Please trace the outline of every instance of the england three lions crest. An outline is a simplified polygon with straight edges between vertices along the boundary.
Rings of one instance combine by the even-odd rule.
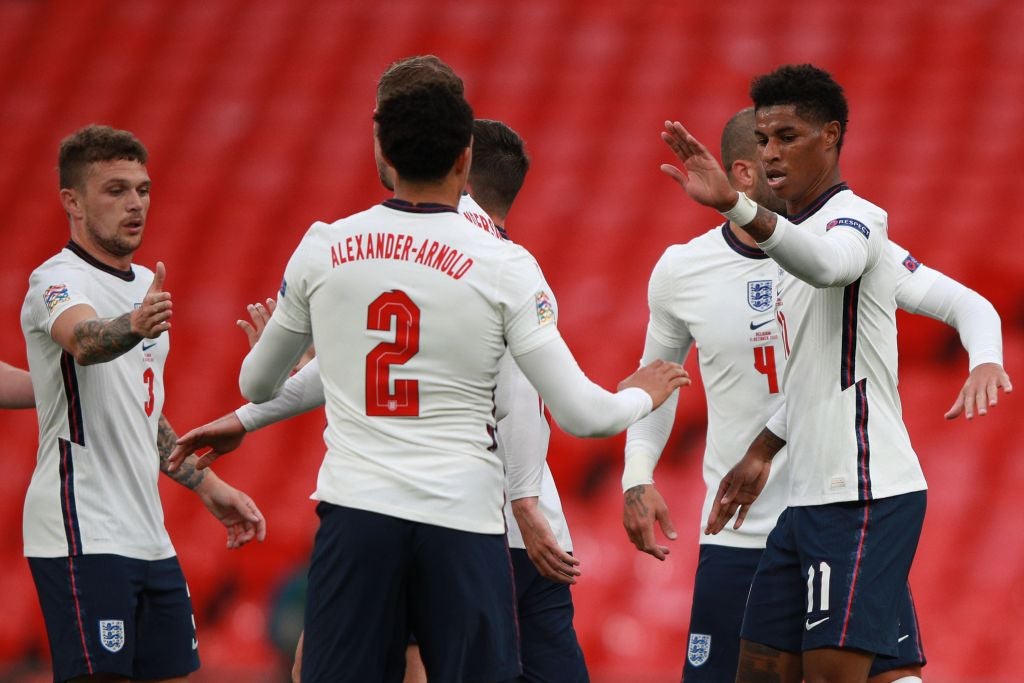
[[[772,280],[756,280],[747,282],[747,289],[748,303],[753,310],[760,312],[768,311],[773,306],[772,285]]]
[[[711,635],[705,634],[691,633],[690,636],[687,655],[688,662],[694,667],[698,667],[705,663],[709,657],[711,644]]]
[[[125,643],[125,629],[123,620],[99,620],[100,641],[103,647],[109,651],[115,653],[121,650]]]

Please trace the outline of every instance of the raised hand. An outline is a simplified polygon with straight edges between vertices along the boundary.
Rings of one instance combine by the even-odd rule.
[[[982,363],[972,370],[953,405],[944,416],[946,420],[952,420],[963,414],[967,420],[972,420],[975,414],[982,416],[987,414],[989,408],[998,404],[998,394],[1000,387],[1006,393],[1012,392],[1012,385],[1009,377],[1002,366],[996,363]]]
[[[540,509],[537,496],[513,500],[511,506],[522,536],[529,557],[541,575],[557,583],[576,584],[576,577],[582,574],[578,568],[580,561],[560,547],[549,524]]]
[[[687,373],[680,364],[659,359],[641,368],[619,383],[618,391],[631,387],[636,387],[645,390],[652,398],[654,410],[660,406],[677,388],[689,385],[691,381]]]
[[[236,324],[246,335],[250,348],[255,345],[256,341],[260,338],[265,327],[276,307],[276,301],[268,297],[264,303],[249,304],[246,308],[251,319],[251,323],[241,319],[237,320]]]
[[[653,485],[643,484],[629,488],[624,494],[623,523],[630,540],[637,549],[663,561],[670,552],[668,547],[657,543],[654,525],[656,520],[668,540],[675,540],[677,535],[666,504],[662,496]]]
[[[189,455],[203,448],[209,449],[198,457],[195,466],[196,470],[203,470],[210,466],[217,458],[238,448],[247,433],[235,414],[231,412],[223,417],[194,429],[177,439],[175,446],[167,460],[169,472],[175,472]]]
[[[732,188],[724,171],[719,163],[703,145],[678,122],[665,121],[665,129],[661,134],[661,138],[681,161],[685,170],[669,164],[660,165],[661,170],[681,185],[691,198],[700,204],[714,208],[719,211],[727,211],[735,205],[738,199],[738,193]]]
[[[163,290],[166,273],[163,262],[157,262],[153,281],[146,293],[140,306],[130,313],[129,318],[131,332],[143,338],[156,338],[171,327],[169,320],[172,314],[171,294]]]

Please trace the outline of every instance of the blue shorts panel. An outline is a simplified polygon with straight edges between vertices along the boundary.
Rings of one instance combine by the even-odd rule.
[[[901,599],[899,614],[898,656],[893,657],[878,655],[873,661],[869,676],[872,677],[892,670],[926,665],[926,660],[912,593],[909,584]]]
[[[53,558],[28,558],[48,633],[55,682],[98,673],[111,673],[135,679],[173,678],[186,675],[199,668],[198,646],[192,608],[185,580],[176,557],[153,561],[148,561],[107,554]]]
[[[401,682],[404,676],[405,654],[410,632],[415,634],[428,675],[432,681],[500,681],[516,677],[520,671],[511,566],[504,536],[478,534],[409,521],[367,511],[320,503],[316,509],[320,518],[309,573],[301,680],[307,683],[360,683],[366,681]]]
[[[787,508],[772,533],[753,582],[742,629],[742,638],[783,650],[795,652],[826,647],[855,649],[892,657],[899,656],[899,611],[921,530],[926,504],[926,493],[922,491],[876,500]]]
[[[569,585],[551,581],[540,574],[525,550],[512,548],[510,552],[514,575],[523,672],[520,681],[531,683],[589,683],[589,677],[584,658],[573,624],[574,608]]]
[[[689,683],[730,681],[734,679],[738,664],[740,631],[749,590],[763,550],[706,544],[701,545],[695,580],[683,680]]]

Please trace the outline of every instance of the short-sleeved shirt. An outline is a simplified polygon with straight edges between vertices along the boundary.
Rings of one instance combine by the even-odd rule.
[[[325,434],[327,450],[314,497],[327,502],[471,532],[504,534],[504,471],[495,444],[494,391],[499,362],[507,346],[515,356],[538,348],[557,337],[553,296],[535,259],[523,248],[474,227],[451,206],[390,201],[331,224],[315,223],[300,243],[288,265],[275,318],[285,329],[314,336],[323,380],[328,424]]]
[[[58,316],[79,303],[91,306],[100,318],[116,318],[140,305],[152,281],[153,272],[136,264],[122,272],[98,261],[73,242],[32,272],[21,315],[39,423],[37,462],[25,500],[23,526],[25,556],[54,557],[106,553],[147,560],[164,559],[175,554],[164,525],[157,484],[160,465],[155,441],[164,399],[163,368],[169,349],[169,333],[145,340],[112,361],[82,366],[53,340],[49,333]]]

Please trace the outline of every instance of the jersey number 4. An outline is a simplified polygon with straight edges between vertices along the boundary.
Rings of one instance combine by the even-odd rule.
[[[775,348],[772,344],[767,346],[757,347],[753,348],[754,356],[754,367],[760,373],[766,375],[768,382],[769,394],[775,394],[779,391],[777,374],[775,356]]]
[[[404,291],[392,290],[381,294],[369,305],[367,326],[369,330],[390,331],[394,325],[395,337],[394,342],[381,342],[368,353],[366,359],[366,415],[371,416],[391,416],[414,417],[419,415],[419,401],[418,380],[404,379],[393,380],[393,390],[390,375],[391,366],[406,364],[419,350],[420,310]]]

